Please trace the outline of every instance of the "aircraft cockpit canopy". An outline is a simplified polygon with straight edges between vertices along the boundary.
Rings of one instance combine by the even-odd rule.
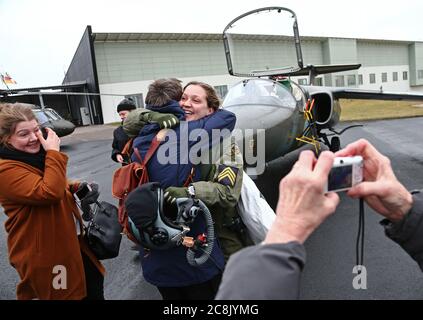
[[[291,109],[295,109],[297,102],[288,88],[274,81],[263,79],[251,79],[249,80],[244,80],[234,85],[228,93],[223,102],[223,107],[246,105],[264,105],[282,107]]]
[[[51,121],[61,120],[62,119],[53,109],[49,109],[45,108],[47,109],[33,109],[33,111],[37,118],[39,123],[42,124]]]
[[[223,32],[223,40],[228,70],[229,74],[242,77],[260,77],[287,74],[300,70],[302,66],[302,56],[296,17],[294,12],[289,9],[281,7],[266,7],[260,9],[254,10],[244,14],[231,21],[225,28]]]

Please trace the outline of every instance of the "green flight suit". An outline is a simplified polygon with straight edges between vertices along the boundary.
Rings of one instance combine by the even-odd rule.
[[[166,128],[170,128],[174,127],[179,124],[179,119],[175,115],[162,113],[157,112],[142,108],[138,108],[130,112],[125,120],[123,124],[123,129],[127,135],[131,138],[137,137],[140,131],[146,124],[153,123],[157,123],[161,129]]]
[[[201,169],[202,181],[195,182],[191,185],[194,185],[196,198],[201,199],[209,209],[215,223],[215,232],[218,237],[226,261],[232,254],[246,246],[254,244],[248,236],[245,227],[240,222],[239,216],[236,209],[236,205],[239,199],[241,191],[243,174],[243,158],[235,142],[230,142],[221,153],[223,155],[211,164],[201,164],[197,166]],[[226,179],[229,175],[232,179]],[[228,180],[225,184],[223,180]]]
[[[143,108],[139,108],[130,112],[125,120],[123,124],[123,128],[126,134],[131,138],[137,137],[141,129],[148,123],[146,117],[149,112],[151,111]]]

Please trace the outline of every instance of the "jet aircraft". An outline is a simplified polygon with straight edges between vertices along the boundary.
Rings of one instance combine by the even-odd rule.
[[[341,112],[339,98],[354,99],[401,100],[423,101],[423,94],[413,93],[400,93],[337,87],[314,86],[317,75],[359,69],[361,64],[321,65],[304,65],[296,15],[292,10],[282,7],[265,7],[244,13],[231,21],[223,31],[224,50],[229,74],[243,78],[240,82],[231,87],[223,102],[223,107],[235,113],[237,117],[237,128],[243,130],[252,129],[256,132],[243,135],[241,144],[251,146],[253,152],[258,152],[257,145],[261,142],[257,129],[264,129],[266,168],[289,155],[309,142],[318,153],[323,142],[333,151],[339,150],[341,144],[338,136],[350,127],[338,132],[335,128],[339,121]],[[300,85],[289,78],[295,76],[308,76],[308,85]],[[279,67],[278,63],[289,60],[294,61],[296,65]],[[262,63],[264,57],[269,60],[257,68],[257,64]],[[247,169],[251,169],[258,164],[247,164]],[[255,175],[254,170],[247,171],[250,175]],[[272,26],[271,21],[277,21]]]
[[[364,90],[348,87],[324,87],[316,84],[318,75],[359,69],[361,65],[356,63],[332,65],[320,65],[304,64],[296,14],[292,10],[282,7],[264,7],[244,13],[228,23],[223,32],[223,42],[228,71],[230,75],[242,77],[241,81],[230,88],[223,102],[223,107],[235,113],[237,117],[236,128],[241,130],[244,134],[236,136],[238,144],[243,147],[245,170],[253,179],[271,206],[275,209],[278,198],[278,186],[280,179],[289,172],[303,149],[314,149],[317,154],[324,148],[336,151],[341,147],[340,134],[355,126],[350,126],[338,131],[334,128],[339,122],[341,111],[339,99],[362,99],[423,101],[423,94],[388,92],[381,90]],[[300,85],[290,78],[297,76],[308,76],[308,85]],[[248,153],[256,157],[245,158]]]

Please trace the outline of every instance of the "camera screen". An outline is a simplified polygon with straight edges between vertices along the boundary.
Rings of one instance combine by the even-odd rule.
[[[348,166],[344,166],[336,167],[332,168],[329,174],[328,181],[328,191],[349,188],[352,186],[352,165],[346,165]]]

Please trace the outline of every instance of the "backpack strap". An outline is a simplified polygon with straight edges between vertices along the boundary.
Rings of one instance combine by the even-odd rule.
[[[145,183],[149,182],[148,174],[146,169],[146,165],[160,145],[160,141],[157,138],[157,136],[155,136],[152,141],[148,150],[143,160],[137,147],[133,149],[136,156],[138,160],[141,165],[140,165],[142,172],[139,178],[138,187]],[[137,244],[139,244],[138,242],[129,230],[129,225],[128,216],[125,209],[124,202],[127,196],[126,194],[125,197],[119,200],[119,221],[123,227],[123,233],[132,241]]]
[[[129,159],[130,162],[131,154],[130,150],[131,151],[134,139],[135,138],[130,138],[126,143],[124,147],[121,152],[122,155],[126,155]]]
[[[193,178],[195,173],[195,166],[193,166],[189,175],[183,186],[184,187],[188,187],[189,185],[190,184],[194,182]]]
[[[143,160],[139,151],[138,148],[134,148],[134,152],[137,158],[138,158],[138,162],[140,163],[142,167],[145,167],[148,162],[160,145],[160,141],[158,141],[157,136],[155,136],[152,141],[148,150],[145,156],[144,160]]]
[[[158,140],[157,135],[153,138],[153,139],[147,152],[144,159],[141,163],[143,167],[146,166],[146,165],[150,159],[154,154],[160,145],[160,141]],[[139,154],[139,152],[137,149],[138,153],[137,158]]]
[[[139,181],[138,186],[140,186],[145,183],[149,183],[149,176],[147,170],[147,164],[148,162],[154,154],[160,145],[160,141],[157,138],[157,134],[153,139],[147,152],[143,160],[141,156],[138,149],[134,147],[134,151],[141,165],[140,166],[141,170],[141,174],[139,177]]]
[[[143,161],[139,151],[138,148],[134,148],[134,153],[138,159],[138,161],[141,165],[143,162]]]

